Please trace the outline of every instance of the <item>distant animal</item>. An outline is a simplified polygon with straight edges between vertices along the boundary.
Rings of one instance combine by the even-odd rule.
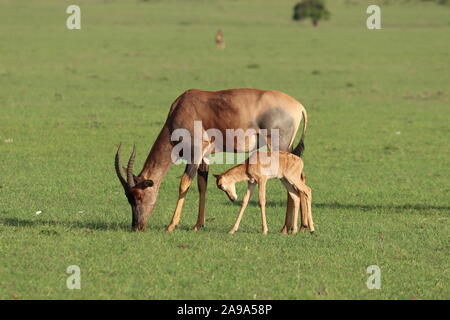
[[[307,113],[302,104],[288,95],[279,91],[252,89],[232,89],[211,92],[191,89],[183,93],[173,102],[163,126],[149,153],[141,171],[137,176],[132,173],[137,150],[133,149],[126,168],[122,168],[120,164],[120,145],[115,156],[115,168],[118,179],[122,185],[132,211],[132,231],[144,231],[147,227],[147,221],[155,206],[160,186],[167,172],[172,165],[172,153],[176,144],[171,138],[173,131],[180,128],[194,135],[194,121],[201,121],[204,133],[209,129],[219,130],[225,137],[227,129],[243,130],[254,129],[257,135],[265,128],[268,133],[266,144],[271,147],[271,129],[278,129],[279,151],[290,151],[300,156],[304,149],[304,141],[307,125]],[[186,166],[180,182],[178,200],[172,219],[165,231],[171,232],[179,224],[185,198],[196,172],[198,172],[199,204],[198,218],[193,230],[198,230],[205,224],[205,207],[207,183],[209,166],[202,154],[200,159],[192,159]],[[254,148],[256,137],[252,143],[241,147],[235,145],[231,152],[246,152]],[[303,129],[300,141],[293,151],[291,148],[302,119],[303,117]],[[293,211],[293,202],[288,195],[288,212]],[[224,141],[223,146],[225,151],[230,143]],[[211,142],[206,142],[210,144],[204,146],[206,151],[210,146]],[[211,153],[220,152],[213,148]]]
[[[288,212],[285,218],[285,223],[280,232],[285,233],[292,229],[292,234],[298,233],[298,213],[300,206],[302,214],[301,219],[301,229],[303,233],[308,226],[312,234],[314,230],[311,208],[312,192],[310,187],[305,184],[304,177],[298,173],[303,171],[304,164],[301,158],[286,152],[264,152],[256,151],[242,164],[236,166],[219,175],[215,175],[217,187],[226,193],[230,200],[235,201],[237,197],[235,185],[238,181],[248,181],[248,187],[243,199],[239,214],[235,223],[229,232],[231,234],[235,233],[238,229],[249,200],[256,185],[259,187],[259,205],[261,210],[262,224],[262,233],[267,235],[268,229],[266,219],[266,212],[265,208],[266,200],[266,184],[268,179],[275,178],[280,179],[287,190],[294,204],[294,216]]]
[[[216,48],[223,49],[225,48],[225,43],[224,39],[223,32],[219,29],[216,34],[215,38]]]

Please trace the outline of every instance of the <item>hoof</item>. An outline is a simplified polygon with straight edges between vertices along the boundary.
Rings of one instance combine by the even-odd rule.
[[[175,226],[174,225],[170,225],[166,228],[166,232],[172,232],[175,228]]]
[[[280,233],[285,234],[289,233],[287,232],[287,228],[285,225],[280,231]]]
[[[196,231],[200,230],[203,226],[204,225],[195,225],[192,229],[192,231]]]

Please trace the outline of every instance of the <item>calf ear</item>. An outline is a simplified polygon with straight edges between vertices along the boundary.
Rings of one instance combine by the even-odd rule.
[[[144,188],[152,187],[154,184],[155,183],[151,180],[144,180],[143,183]]]

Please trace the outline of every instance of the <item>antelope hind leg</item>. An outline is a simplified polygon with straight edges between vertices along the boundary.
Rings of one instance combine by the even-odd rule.
[[[201,157],[197,159],[194,163],[199,163],[195,168],[197,168],[197,181],[199,193],[199,209],[198,214],[197,221],[192,230],[197,231],[204,226],[205,222],[205,215],[206,195],[208,174],[209,162],[208,157],[214,148],[214,144],[209,142],[203,141],[202,144]],[[192,176],[193,179],[193,173]]]
[[[304,233],[308,227],[309,221],[308,217],[309,217],[308,211],[309,211],[308,203],[308,199],[304,192],[300,192],[300,200],[301,220],[301,232]]]
[[[266,235],[268,232],[268,230],[266,218],[266,206],[265,208],[266,202],[266,198],[265,200],[266,193],[266,189],[265,187],[266,181],[265,179],[261,179],[258,184],[259,186],[259,205],[261,210],[262,226],[262,234]]]
[[[285,223],[281,230],[280,229],[280,233],[286,234],[290,231],[292,224],[292,217],[293,199],[292,201],[291,196],[288,191],[287,194],[287,203],[285,219]]]

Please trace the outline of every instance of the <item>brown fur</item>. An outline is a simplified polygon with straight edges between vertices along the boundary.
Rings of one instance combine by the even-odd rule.
[[[218,30],[215,36],[215,38],[216,48],[220,49],[224,49],[225,47],[225,43],[223,33],[221,30]]]

